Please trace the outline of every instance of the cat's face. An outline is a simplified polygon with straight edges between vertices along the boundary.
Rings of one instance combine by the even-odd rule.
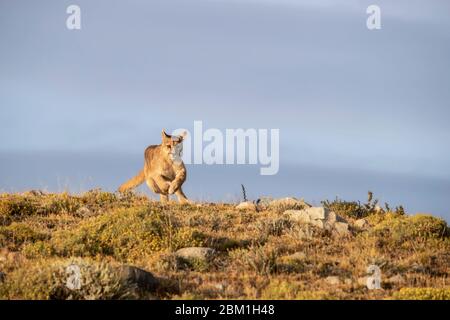
[[[165,151],[173,161],[177,163],[181,163],[182,161],[181,156],[182,158],[183,145],[182,143],[186,134],[186,132],[179,136],[176,136],[168,135],[163,129],[162,134],[162,144]]]

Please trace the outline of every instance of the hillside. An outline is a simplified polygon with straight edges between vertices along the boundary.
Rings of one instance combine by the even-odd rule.
[[[245,203],[236,208],[236,204],[221,204],[207,203],[187,205],[169,204],[165,205],[149,200],[145,196],[132,194],[121,195],[94,190],[80,195],[50,194],[34,191],[21,194],[4,194],[0,196],[0,299],[7,299],[308,299],[450,299],[450,231],[445,221],[426,214],[409,215],[401,208],[380,208],[370,193],[367,204],[337,200],[323,202],[323,208],[312,208],[303,201],[292,198],[278,199],[262,199],[257,204]],[[368,268],[371,264],[381,269],[381,289],[369,290],[367,286]],[[79,282],[70,280],[73,275],[69,265],[79,269],[81,276]]]

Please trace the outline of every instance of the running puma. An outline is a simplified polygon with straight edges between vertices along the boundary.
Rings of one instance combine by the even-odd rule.
[[[190,203],[182,190],[181,185],[185,182],[187,173],[183,162],[181,158],[182,152],[182,143],[186,133],[185,131],[181,136],[174,136],[168,135],[163,129],[162,134],[162,143],[159,145],[151,145],[145,150],[144,157],[144,167],[137,175],[126,182],[119,187],[119,192],[123,192],[136,187],[145,181],[149,188],[155,193],[160,195],[160,201],[164,203],[169,201],[169,194],[175,194],[180,203]]]

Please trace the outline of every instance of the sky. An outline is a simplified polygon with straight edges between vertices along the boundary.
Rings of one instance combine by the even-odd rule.
[[[450,127],[447,122],[450,117],[450,2],[443,0],[352,1],[348,0],[221,0],[79,1],[43,0],[38,2],[0,0],[0,190],[15,191],[43,188],[58,192],[66,188],[77,191],[98,187],[111,191],[141,168],[143,151],[147,145],[160,143],[160,129],[192,128],[194,120],[201,120],[206,128],[280,128],[280,172],[276,176],[260,177],[258,166],[187,166],[191,174],[185,185],[189,195],[198,200],[234,201],[240,197],[240,184],[244,182],[251,195],[298,196],[319,204],[321,200],[338,196],[350,200],[364,200],[369,188],[383,201],[403,205],[412,212],[429,212],[450,219],[447,201],[450,190]],[[366,28],[367,8],[371,3],[381,7],[381,29],[371,31]],[[71,3],[81,7],[81,30],[68,30],[66,9]]]

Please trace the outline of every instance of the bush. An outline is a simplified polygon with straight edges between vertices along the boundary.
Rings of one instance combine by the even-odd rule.
[[[244,269],[252,271],[262,275],[268,275],[276,271],[277,259],[279,255],[276,249],[272,248],[268,246],[261,246],[257,245],[251,247],[248,249],[237,249],[229,252],[229,256],[235,266],[239,269],[243,268]]]
[[[156,251],[169,250],[176,250],[182,247],[203,245],[203,235],[194,229],[187,227],[180,227],[171,214],[145,207],[132,209],[117,209],[108,214],[99,216],[82,221],[79,226],[71,230],[64,230],[55,232],[51,240],[52,247],[57,254],[64,256],[95,256],[99,254],[110,255],[121,261],[130,261],[144,257]]]
[[[26,224],[18,222],[14,222],[7,226],[0,226],[0,247],[7,247],[11,249],[18,249],[19,246],[26,242],[33,242],[50,238],[47,234],[37,231],[30,226]]]
[[[418,214],[413,216],[406,216],[390,215],[385,219],[375,226],[371,232],[371,234],[386,240],[391,240],[396,243],[399,244],[409,241],[423,241],[429,239],[439,239],[448,237],[449,233],[446,221],[432,216],[430,215]]]
[[[29,266],[24,266],[7,275],[5,283],[0,286],[0,298],[9,299],[75,299],[79,300],[110,299],[138,298],[133,290],[122,283],[119,270],[104,263],[93,262],[88,260],[75,259],[77,260],[62,260],[50,262],[42,262]],[[72,290],[67,285],[68,278],[71,274],[67,272],[67,267],[72,264],[76,264],[80,269],[81,288]]]
[[[403,288],[393,294],[393,298],[399,300],[450,300],[450,288]]]
[[[323,206],[339,215],[358,219],[368,217],[376,214],[380,214],[392,211],[394,212],[399,215],[404,215],[405,212],[402,206],[396,207],[395,210],[391,210],[387,202],[385,205],[385,209],[381,208],[378,204],[379,200],[373,198],[373,194],[370,190],[368,193],[368,198],[366,203],[362,204],[358,201],[345,201],[337,198],[333,201],[326,200],[322,202]]]
[[[324,291],[312,291],[304,290],[300,284],[295,282],[291,282],[276,280],[272,280],[267,287],[264,288],[261,295],[261,299],[272,300],[317,300],[330,299],[329,294]]]

